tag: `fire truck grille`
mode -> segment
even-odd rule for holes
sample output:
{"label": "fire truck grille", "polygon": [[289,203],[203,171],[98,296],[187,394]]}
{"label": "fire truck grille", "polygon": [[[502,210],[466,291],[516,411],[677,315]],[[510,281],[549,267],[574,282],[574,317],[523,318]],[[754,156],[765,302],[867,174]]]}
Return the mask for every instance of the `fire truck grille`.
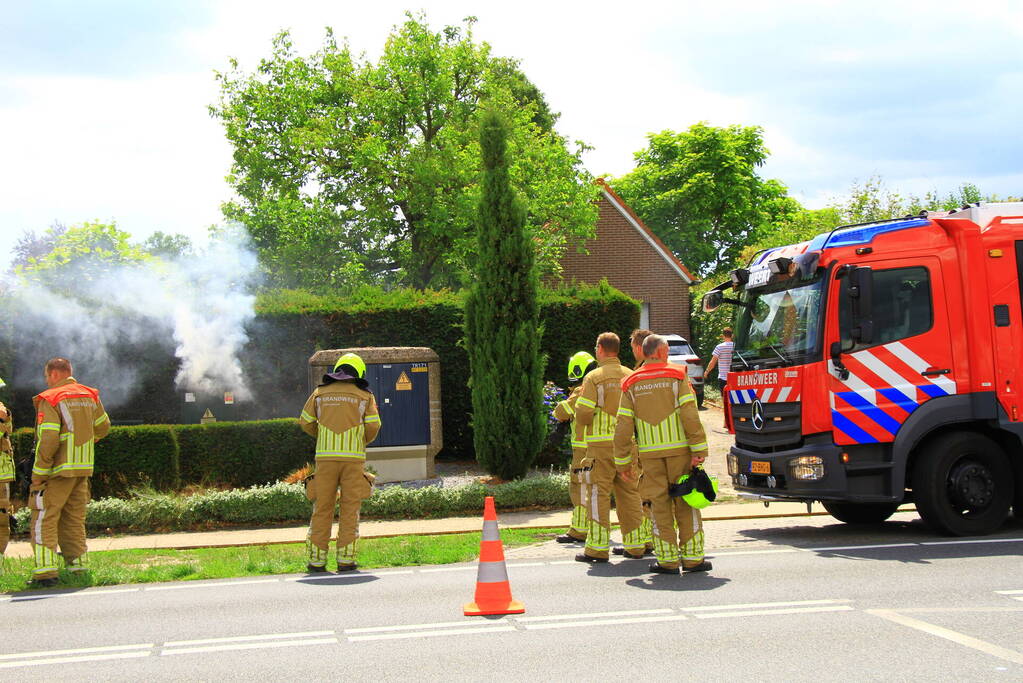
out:
{"label": "fire truck grille", "polygon": [[746,450],[764,453],[769,453],[797,448],[802,445],[801,414],[800,403],[763,403],[763,421],[759,430],[753,422],[753,403],[735,404],[731,406],[736,441],[736,445]]}

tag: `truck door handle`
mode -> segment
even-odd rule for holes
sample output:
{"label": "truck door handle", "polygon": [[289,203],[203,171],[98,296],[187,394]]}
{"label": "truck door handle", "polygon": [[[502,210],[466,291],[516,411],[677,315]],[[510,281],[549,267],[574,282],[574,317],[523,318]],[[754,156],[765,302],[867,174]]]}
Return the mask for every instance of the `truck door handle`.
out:
{"label": "truck door handle", "polygon": [[921,372],[921,375],[927,377],[945,375],[950,374],[951,370],[946,368],[944,369],[933,368],[929,368]]}

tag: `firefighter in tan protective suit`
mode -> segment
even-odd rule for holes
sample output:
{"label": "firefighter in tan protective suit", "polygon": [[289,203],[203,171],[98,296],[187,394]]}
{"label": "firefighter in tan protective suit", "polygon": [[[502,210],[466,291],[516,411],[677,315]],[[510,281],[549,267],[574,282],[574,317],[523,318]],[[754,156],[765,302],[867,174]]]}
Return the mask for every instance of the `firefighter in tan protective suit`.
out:
{"label": "firefighter in tan protective suit", "polygon": [[85,521],[95,458],[95,444],[109,433],[110,423],[96,389],[79,384],[72,375],[72,364],[65,358],[54,358],[46,363],[45,376],[49,389],[34,397],[36,416],[36,445],[29,499],[31,511],[30,532],[34,558],[33,582],[45,586],[56,585],[58,575],[58,545],[66,568],[73,572],[86,571],[87,555]]}
{"label": "firefighter in tan protective suit", "polygon": [[15,478],[15,468],[13,456],[13,450],[10,439],[12,428],[12,415],[3,403],[0,403],[0,571],[3,567],[4,554],[10,538],[10,521],[13,517],[14,511],[10,497],[12,484]]}
{"label": "firefighter in tan protective suit", "polygon": [[372,442],[380,430],[381,423],[374,397],[365,378],[366,363],[356,354],[348,352],[339,358],[332,373],[324,375],[323,382],[313,391],[302,410],[299,422],[302,429],[317,439],[315,456],[316,470],[311,482],[307,483],[313,506],[307,542],[307,569],[312,572],[325,572],[335,505],[340,491],[340,508],[337,544],[337,570],[341,572],[355,570],[359,515],[362,501],[371,495],[373,475],[364,471],[366,444]]}
{"label": "firefighter in tan protective suit", "polygon": [[555,418],[561,422],[570,422],[572,454],[570,469],[570,497],[573,507],[571,526],[565,534],[555,538],[558,543],[569,543],[585,541],[587,534],[586,492],[583,476],[582,462],[586,456],[585,428],[575,419],[575,406],[581,391],[581,381],[586,374],[597,367],[597,363],[591,354],[580,350],[570,358],[568,366],[568,379],[571,384],[576,384],[567,399],[558,403],[553,412]]}
{"label": "firefighter in tan protective suit", "polygon": [[624,474],[617,470],[614,458],[614,437],[622,380],[632,372],[621,365],[618,356],[620,341],[616,334],[606,331],[598,337],[595,351],[599,367],[585,376],[580,394],[576,402],[576,421],[585,427],[587,454],[582,463],[584,481],[588,485],[587,500],[588,526],[585,551],[574,558],[578,561],[591,563],[608,561],[610,542],[610,499],[613,492],[624,545],[624,558],[642,558],[646,551],[641,529],[643,516],[635,475],[628,476],[634,467],[624,468]]}
{"label": "firefighter in tan protective suit", "polygon": [[632,443],[634,438],[644,467],[640,487],[642,497],[652,503],[655,562],[649,568],[656,573],[678,574],[680,565],[685,572],[707,571],[713,567],[704,558],[704,537],[700,512],[681,499],[669,497],[669,486],[703,462],[708,452],[706,437],[697,412],[696,398],[689,384],[686,371],[668,363],[668,343],[661,335],[649,335],[644,342],[643,350],[647,363],[623,381],[614,445],[616,467],[628,477],[633,463]]}

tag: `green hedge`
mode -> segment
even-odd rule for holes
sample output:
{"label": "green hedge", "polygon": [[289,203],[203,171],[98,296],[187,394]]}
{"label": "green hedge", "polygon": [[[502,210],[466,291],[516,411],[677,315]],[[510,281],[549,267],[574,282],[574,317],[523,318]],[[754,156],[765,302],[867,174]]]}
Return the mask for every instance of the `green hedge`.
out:
{"label": "green hedge", "polygon": [[[94,498],[124,495],[139,487],[148,487],[161,491],[175,490],[182,485],[202,484],[241,487],[274,482],[313,460],[315,441],[300,429],[296,419],[279,419],[259,422],[217,423],[202,425],[155,425],[112,427],[108,436],[97,444],[95,472],[91,483]],[[19,459],[31,457],[34,442],[32,429],[21,429],[14,434],[13,445]]]}
{"label": "green hedge", "polygon": [[[297,416],[308,394],[308,359],[316,350],[349,347],[394,346],[426,346],[440,355],[445,455],[468,459],[473,457],[468,357],[462,344],[464,294],[452,291],[384,290],[366,287],[344,297],[289,290],[268,291],[257,298],[255,320],[248,326],[249,342],[242,355],[243,369],[252,389],[253,399],[230,406],[231,420],[263,420]],[[547,356],[545,379],[564,386],[566,360],[575,351],[593,348],[597,334],[610,330],[625,338],[639,323],[639,304],[605,283],[594,286],[572,283],[553,289],[541,288],[539,302],[544,328],[540,351]],[[173,386],[175,365],[171,349],[150,348],[137,363],[142,370],[136,395],[121,406],[107,406],[113,420],[135,419],[150,423],[181,423],[184,393]],[[250,458],[260,440],[236,441],[229,437],[175,430],[188,444],[181,451],[200,454],[186,457],[179,467],[185,484],[209,478],[245,476],[231,469],[242,462],[259,477],[277,469],[278,457],[286,458],[291,446],[276,450],[263,448],[261,456],[272,460],[262,471]],[[32,424],[31,392],[27,388],[15,394],[15,419],[20,426]],[[291,443],[289,438],[271,430],[265,434],[269,443]],[[624,363],[634,362],[627,347],[621,356]],[[35,380],[26,378],[25,387],[35,386]],[[220,396],[219,411],[228,412]],[[25,361],[31,349],[19,351]],[[217,405],[214,397],[207,397],[210,405]],[[0,368],[4,361],[0,343]],[[237,445],[242,451],[229,453]],[[223,419],[226,415],[213,409]]]}
{"label": "green hedge", "polygon": [[[276,402],[287,400],[297,413],[308,391],[304,372],[310,354],[319,349],[372,346],[426,346],[440,355],[445,453],[462,458],[473,457],[468,356],[461,344],[464,296],[461,292],[400,290],[388,292],[368,287],[344,298],[287,290],[266,293],[257,299],[258,329],[250,345],[253,359],[275,359],[272,372],[254,369],[247,375],[253,379],[257,396],[275,396]],[[596,286],[574,283],[540,291],[540,313],[544,328],[540,351],[547,356],[546,379],[564,386],[567,359],[576,351],[593,348],[597,334],[613,330],[625,339],[638,324],[640,305],[605,282]],[[622,362],[633,363],[630,349],[623,349]]]}
{"label": "green hedge", "polygon": [[[130,499],[105,498],[89,502],[86,521],[89,532],[129,531],[142,533],[215,527],[227,524],[259,524],[308,521],[312,509],[301,485],[277,482],[269,485],[184,496],[153,492],[137,495]],[[480,514],[486,496],[493,495],[498,509],[540,508],[563,509],[570,507],[567,474],[556,474],[529,478],[490,487],[478,483],[456,488],[430,487],[411,489],[395,486],[377,489],[362,505],[362,519],[417,519]],[[30,510],[24,508],[15,515],[21,532],[27,531]]]}
{"label": "green hedge", "polygon": [[295,419],[277,419],[257,422],[215,423],[203,425],[182,425],[174,427],[180,451],[180,475],[183,482],[193,484],[206,482],[241,487],[274,482],[314,459],[315,440],[300,429]]}

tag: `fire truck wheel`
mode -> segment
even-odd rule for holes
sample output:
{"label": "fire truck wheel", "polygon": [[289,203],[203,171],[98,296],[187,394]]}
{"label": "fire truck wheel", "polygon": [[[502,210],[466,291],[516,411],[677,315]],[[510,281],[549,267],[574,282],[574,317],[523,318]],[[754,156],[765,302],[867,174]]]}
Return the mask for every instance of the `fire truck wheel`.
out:
{"label": "fire truck wheel", "polygon": [[888,519],[899,507],[899,503],[855,503],[832,501],[824,501],[823,505],[830,515],[838,520],[850,524],[879,524]]}
{"label": "fire truck wheel", "polygon": [[994,441],[980,434],[969,432],[951,432],[927,441],[920,449],[912,475],[913,489],[917,508],[924,522],[933,529],[943,534],[960,536],[988,534],[998,529],[1007,519],[1014,494],[1014,475],[1010,464],[1004,452]]}

